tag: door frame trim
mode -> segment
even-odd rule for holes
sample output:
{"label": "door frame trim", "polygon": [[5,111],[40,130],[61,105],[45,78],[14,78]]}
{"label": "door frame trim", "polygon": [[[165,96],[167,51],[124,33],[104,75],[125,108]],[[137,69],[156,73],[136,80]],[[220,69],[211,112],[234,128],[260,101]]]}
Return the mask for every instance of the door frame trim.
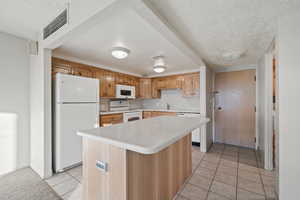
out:
{"label": "door frame trim", "polygon": [[266,108],[265,113],[266,111],[266,117],[265,121],[266,125],[265,136],[265,144],[264,142],[265,148],[265,157],[264,168],[268,170],[272,170],[273,168],[273,117],[273,88],[272,84],[273,74],[273,53],[268,53],[265,55],[266,71],[266,103]]}
{"label": "door frame trim", "polygon": [[[246,69],[237,68],[236,70],[222,71],[214,71],[213,78],[213,94],[214,92],[213,99],[213,108],[212,125],[213,139],[213,143],[217,142],[216,141],[215,128],[216,124],[215,117],[215,110],[216,112],[215,105],[216,105],[215,98],[215,74],[221,72],[227,72],[242,71],[251,69],[255,69],[255,75],[257,72],[257,66],[253,66],[250,68],[244,68]],[[258,134],[257,121],[258,117],[257,116],[257,112],[255,112],[255,137],[256,135],[255,147],[256,151],[258,148]],[[254,106],[256,106],[258,101],[257,92],[257,81],[256,79],[255,86],[256,92],[255,90],[256,95],[255,104]]]}

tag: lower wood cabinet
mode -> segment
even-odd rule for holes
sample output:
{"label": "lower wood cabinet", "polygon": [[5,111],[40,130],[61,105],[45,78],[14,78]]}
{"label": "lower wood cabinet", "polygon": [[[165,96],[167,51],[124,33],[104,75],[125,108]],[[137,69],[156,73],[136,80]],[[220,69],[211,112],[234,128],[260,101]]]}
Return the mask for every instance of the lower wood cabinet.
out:
{"label": "lower wood cabinet", "polygon": [[144,119],[153,117],[164,116],[176,116],[176,112],[171,112],[155,111],[144,111],[143,113],[143,117]]}
{"label": "lower wood cabinet", "polygon": [[151,117],[152,113],[151,111],[144,111],[143,114],[143,119],[151,118],[152,116]]}
{"label": "lower wood cabinet", "polygon": [[101,115],[100,118],[100,124],[101,128],[103,126],[107,126],[115,124],[123,123],[123,114],[121,113],[119,114],[115,114]]}
{"label": "lower wood cabinet", "polygon": [[176,116],[176,112],[165,112],[157,111],[153,111],[151,115],[151,117],[166,116]]}

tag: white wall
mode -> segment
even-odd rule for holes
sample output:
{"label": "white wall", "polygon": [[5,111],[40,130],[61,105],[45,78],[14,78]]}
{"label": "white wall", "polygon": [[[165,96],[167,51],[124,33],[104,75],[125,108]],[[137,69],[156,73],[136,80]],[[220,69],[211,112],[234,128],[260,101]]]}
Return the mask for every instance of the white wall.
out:
{"label": "white wall", "polygon": [[203,153],[204,152],[208,151],[210,147],[213,142],[213,121],[213,95],[214,75],[214,71],[212,71],[209,67],[203,66],[204,67],[200,67],[200,114],[209,118],[210,122],[206,124],[207,125],[201,127],[201,137],[200,141],[206,141],[206,143],[201,142],[200,149]]}
{"label": "white wall", "polygon": [[272,170],[273,168],[273,150],[272,146],[273,132],[273,87],[273,58],[272,51],[264,55],[260,60],[256,71],[257,81],[256,80],[257,85],[256,90],[257,88],[257,111],[256,115],[257,119],[257,133],[256,135],[257,139],[258,149],[260,153],[260,157],[262,161],[262,165],[263,165],[265,169]]}
{"label": "white wall", "polygon": [[299,121],[300,101],[300,61],[299,57],[300,47],[300,14],[296,14],[284,17],[279,20],[278,45],[278,75],[279,97],[278,102],[279,116],[279,199],[283,200],[287,199],[294,200],[299,199],[300,193],[299,187],[300,173],[300,156],[298,155],[300,143],[300,125]]}
{"label": "white wall", "polygon": [[264,56],[259,60],[258,65],[256,72],[256,83],[257,81],[256,90],[256,100],[257,114],[256,125],[257,131],[256,135],[257,139],[257,146],[261,160],[262,160],[263,163],[265,159],[265,132],[266,134],[265,128],[266,126],[265,121],[265,117],[266,113],[265,110],[266,104],[265,99],[266,93],[265,95],[266,89],[266,75],[265,56]]}
{"label": "white wall", "polygon": [[111,4],[115,2],[114,0],[106,0],[102,1],[92,0],[87,4],[80,0],[73,0],[70,5],[70,17],[69,24],[56,32],[46,40],[42,40],[42,33],[39,37],[39,54],[36,56],[31,56],[30,61],[30,104],[33,105],[30,110],[31,122],[30,120],[31,136],[31,167],[43,178],[51,176],[52,172],[51,127],[51,53],[51,49],[58,47],[61,43],[65,41],[69,33],[76,31],[79,33],[85,30],[83,27],[78,27],[81,25],[100,11],[106,8],[109,9]]}
{"label": "white wall", "polygon": [[1,93],[0,102],[0,175],[29,165],[30,156],[29,149],[30,142],[29,140],[30,136],[29,125],[29,59],[26,40],[7,34],[0,32],[0,95]]}
{"label": "white wall", "polygon": [[30,112],[31,122],[30,120],[31,134],[31,166],[43,179],[52,175],[51,162],[52,164],[51,147],[51,51],[45,49],[39,48],[39,55],[30,57],[30,101],[31,107]]}
{"label": "white wall", "polygon": [[209,123],[208,122],[206,127],[207,143],[207,148],[209,148],[213,142],[213,122],[214,102],[213,94],[214,80],[214,71],[212,70],[208,67],[206,67],[206,116],[211,120]]}

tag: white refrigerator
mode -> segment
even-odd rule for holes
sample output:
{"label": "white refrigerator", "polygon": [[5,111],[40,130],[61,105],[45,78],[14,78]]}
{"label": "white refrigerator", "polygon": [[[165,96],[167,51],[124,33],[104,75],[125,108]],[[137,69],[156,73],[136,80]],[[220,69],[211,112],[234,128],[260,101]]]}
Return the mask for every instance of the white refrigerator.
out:
{"label": "white refrigerator", "polygon": [[99,81],[96,79],[57,73],[54,85],[54,117],[53,121],[54,123],[53,146],[53,166],[55,172],[60,172],[73,166],[79,165],[82,161],[82,138],[76,134],[77,130],[91,129],[99,126]]}

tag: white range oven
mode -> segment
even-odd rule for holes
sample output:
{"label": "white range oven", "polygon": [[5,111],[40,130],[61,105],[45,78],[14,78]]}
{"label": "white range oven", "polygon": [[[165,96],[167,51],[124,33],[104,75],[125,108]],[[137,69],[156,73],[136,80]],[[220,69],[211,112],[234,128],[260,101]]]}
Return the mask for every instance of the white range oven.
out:
{"label": "white range oven", "polygon": [[126,98],[124,99],[134,99],[135,97],[135,88],[134,86],[122,85],[117,84],[116,87],[116,98],[122,99]]}
{"label": "white range oven", "polygon": [[128,122],[132,121],[141,120],[142,118],[142,112],[140,111],[135,111],[133,112],[125,112],[123,115],[123,120],[124,122]]}

